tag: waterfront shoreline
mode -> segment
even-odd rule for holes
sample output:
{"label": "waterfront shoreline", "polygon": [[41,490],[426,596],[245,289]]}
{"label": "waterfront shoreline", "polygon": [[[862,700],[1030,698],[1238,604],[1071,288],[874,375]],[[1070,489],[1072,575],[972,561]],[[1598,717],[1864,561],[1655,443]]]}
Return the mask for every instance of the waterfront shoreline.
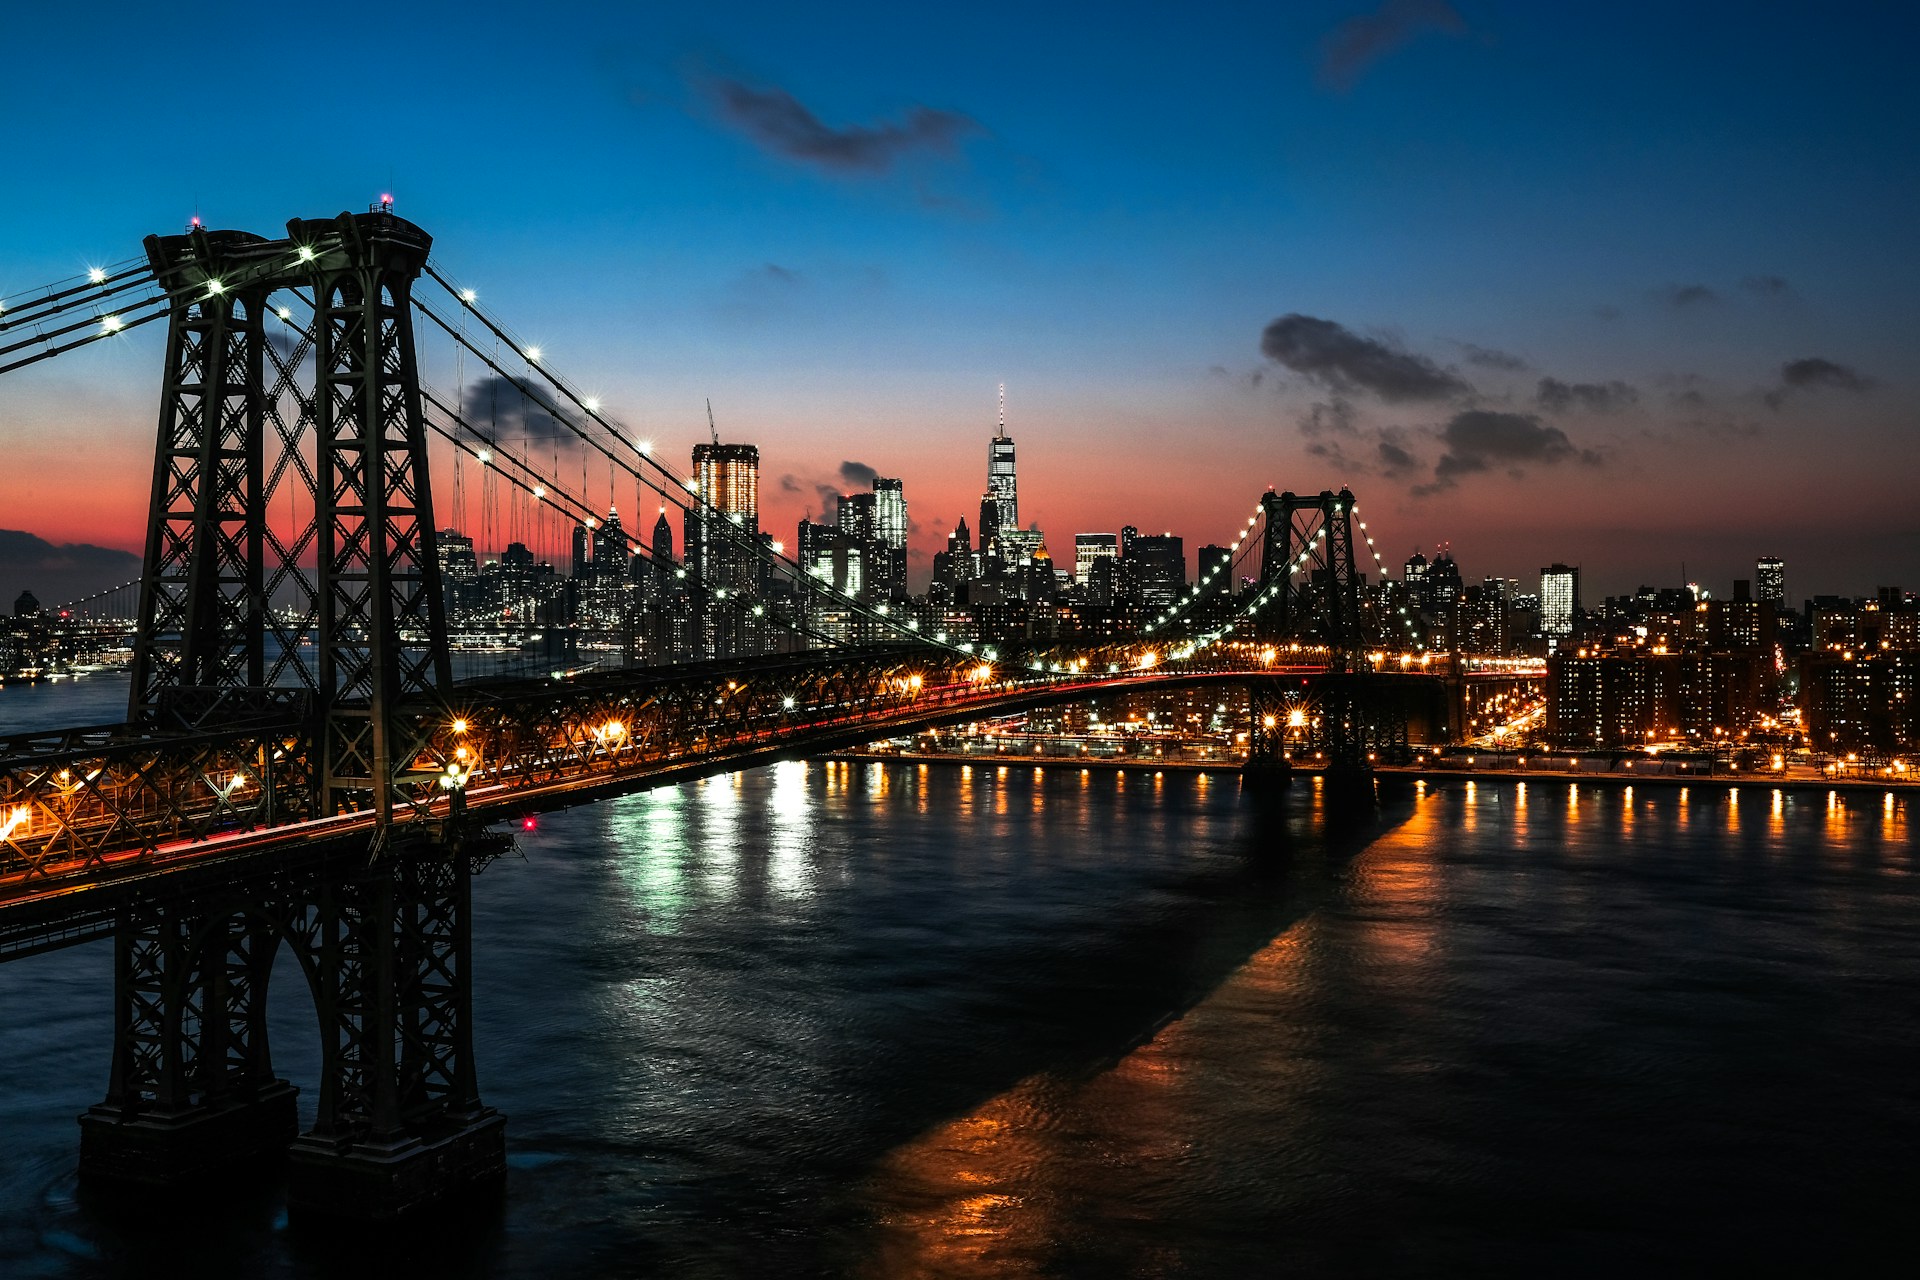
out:
{"label": "waterfront shoreline", "polygon": [[[1376,776],[1428,781],[1459,780],[1478,782],[1562,782],[1619,787],[1648,786],[1726,790],[1749,788],[1808,792],[1825,791],[1920,793],[1920,782],[1885,779],[1784,777],[1761,774],[1706,774],[1640,773],[1624,770],[1536,769],[1438,766],[1428,765],[1375,765]],[[937,753],[842,751],[818,756],[817,760],[915,764],[976,765],[983,767],[1053,767],[1122,772],[1241,773],[1244,763],[1229,761],[1208,762],[1048,756],[972,756]],[[1301,775],[1315,775],[1320,769],[1296,765]]]}

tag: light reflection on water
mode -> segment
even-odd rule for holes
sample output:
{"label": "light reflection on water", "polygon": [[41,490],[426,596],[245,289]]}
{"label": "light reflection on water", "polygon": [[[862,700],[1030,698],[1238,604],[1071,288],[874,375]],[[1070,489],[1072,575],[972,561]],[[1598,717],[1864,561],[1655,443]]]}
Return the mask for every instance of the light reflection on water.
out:
{"label": "light reflection on water", "polygon": [[[1920,1121],[1908,1082],[1920,1041],[1907,1005],[1920,973],[1908,801],[1774,791],[1765,807],[1712,790],[1568,788],[1440,780],[1405,790],[1377,829],[1329,823],[1318,779],[1281,797],[1249,795],[1237,776],[828,763],[778,765],[557,814],[475,883],[478,1058],[485,1097],[509,1116],[514,1162],[503,1229],[470,1242],[470,1270],[494,1275],[607,1274],[1128,1275],[1527,1270],[1795,1257],[1780,1205],[1809,1240],[1873,1242],[1875,1222],[1902,1222]],[[137,1247],[71,1197],[72,1115],[94,1101],[104,1080],[107,999],[98,947],[0,966],[0,1002],[15,1070],[0,1082],[0,1125],[15,1153],[0,1200],[1,1274],[96,1275]],[[238,1221],[136,1242],[258,1274],[312,1273],[320,1264],[277,1227]],[[312,1011],[277,985],[274,1036],[281,1070],[310,1085],[313,1062],[281,1027]],[[97,1266],[63,1249],[68,1239],[100,1253]]]}

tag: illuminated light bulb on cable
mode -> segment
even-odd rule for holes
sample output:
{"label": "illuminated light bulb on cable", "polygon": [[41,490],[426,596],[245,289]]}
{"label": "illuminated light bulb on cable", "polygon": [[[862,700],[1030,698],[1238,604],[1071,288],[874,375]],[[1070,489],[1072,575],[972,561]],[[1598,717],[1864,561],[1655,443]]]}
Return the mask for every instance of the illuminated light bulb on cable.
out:
{"label": "illuminated light bulb on cable", "polygon": [[225,285],[220,280],[209,280],[206,287],[209,295],[219,295],[225,293]]}
{"label": "illuminated light bulb on cable", "polygon": [[589,413],[598,413],[602,404],[599,399],[594,397],[589,397],[584,402],[585,407]]}
{"label": "illuminated light bulb on cable", "polygon": [[653,442],[650,440],[640,440],[635,443],[635,447],[638,453],[644,456],[650,455],[653,448]]}
{"label": "illuminated light bulb on cable", "polygon": [[480,449],[475,455],[477,461],[484,465],[490,462],[492,458],[491,451],[484,449]]}
{"label": "illuminated light bulb on cable", "polygon": [[102,269],[96,267],[89,269],[88,275],[91,282],[95,284],[101,284],[106,282],[107,277],[107,273]]}
{"label": "illuminated light bulb on cable", "polygon": [[543,499],[546,495],[546,491],[543,486],[535,485],[531,492],[534,499],[538,500]]}
{"label": "illuminated light bulb on cable", "polygon": [[300,262],[311,262],[315,260],[316,255],[314,249],[308,245],[301,245],[297,251],[297,257]]}
{"label": "illuminated light bulb on cable", "polygon": [[459,295],[461,301],[466,304],[471,305],[477,301],[477,293],[473,288],[462,289]]}
{"label": "illuminated light bulb on cable", "polygon": [[109,315],[102,318],[103,333],[115,333],[122,329],[124,325],[120,317],[116,315]]}
{"label": "illuminated light bulb on cable", "polygon": [[283,321],[290,321],[292,316],[291,308],[281,307],[277,309],[277,316]]}
{"label": "illuminated light bulb on cable", "polygon": [[537,346],[531,346],[525,349],[525,358],[530,362],[536,363],[541,359],[542,353],[541,348]]}

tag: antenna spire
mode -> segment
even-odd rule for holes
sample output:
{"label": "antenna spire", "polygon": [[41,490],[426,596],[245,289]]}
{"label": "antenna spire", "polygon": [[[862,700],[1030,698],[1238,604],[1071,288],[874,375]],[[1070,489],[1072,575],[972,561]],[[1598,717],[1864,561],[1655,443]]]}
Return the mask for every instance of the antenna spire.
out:
{"label": "antenna spire", "polygon": [[998,383],[998,435],[1002,437],[1006,436],[1006,390],[1005,383]]}

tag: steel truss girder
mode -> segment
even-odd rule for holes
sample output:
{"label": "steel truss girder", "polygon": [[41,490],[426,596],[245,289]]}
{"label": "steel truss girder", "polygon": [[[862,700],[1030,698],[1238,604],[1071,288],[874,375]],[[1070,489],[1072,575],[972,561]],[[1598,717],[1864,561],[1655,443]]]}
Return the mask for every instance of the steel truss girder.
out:
{"label": "steel truss girder", "polygon": [[470,878],[467,854],[456,847],[419,839],[394,843],[386,857],[347,873],[323,864],[272,885],[235,881],[221,894],[180,899],[150,898],[123,906],[117,925],[114,1062],[103,1112],[126,1120],[173,1116],[247,1097],[276,1082],[266,1032],[266,988],[275,954],[284,942],[308,981],[321,1027],[322,1069],[313,1139],[341,1148],[364,1142],[391,1147],[447,1118],[467,1119],[481,1112],[471,1047]]}
{"label": "steel truss girder", "polygon": [[9,750],[0,759],[0,883],[19,881],[23,888],[49,878],[98,873],[167,844],[197,841],[228,831],[259,829],[316,817],[311,736],[303,719],[284,719],[279,723],[164,737],[134,736],[128,726],[45,739],[48,749],[36,752]]}

